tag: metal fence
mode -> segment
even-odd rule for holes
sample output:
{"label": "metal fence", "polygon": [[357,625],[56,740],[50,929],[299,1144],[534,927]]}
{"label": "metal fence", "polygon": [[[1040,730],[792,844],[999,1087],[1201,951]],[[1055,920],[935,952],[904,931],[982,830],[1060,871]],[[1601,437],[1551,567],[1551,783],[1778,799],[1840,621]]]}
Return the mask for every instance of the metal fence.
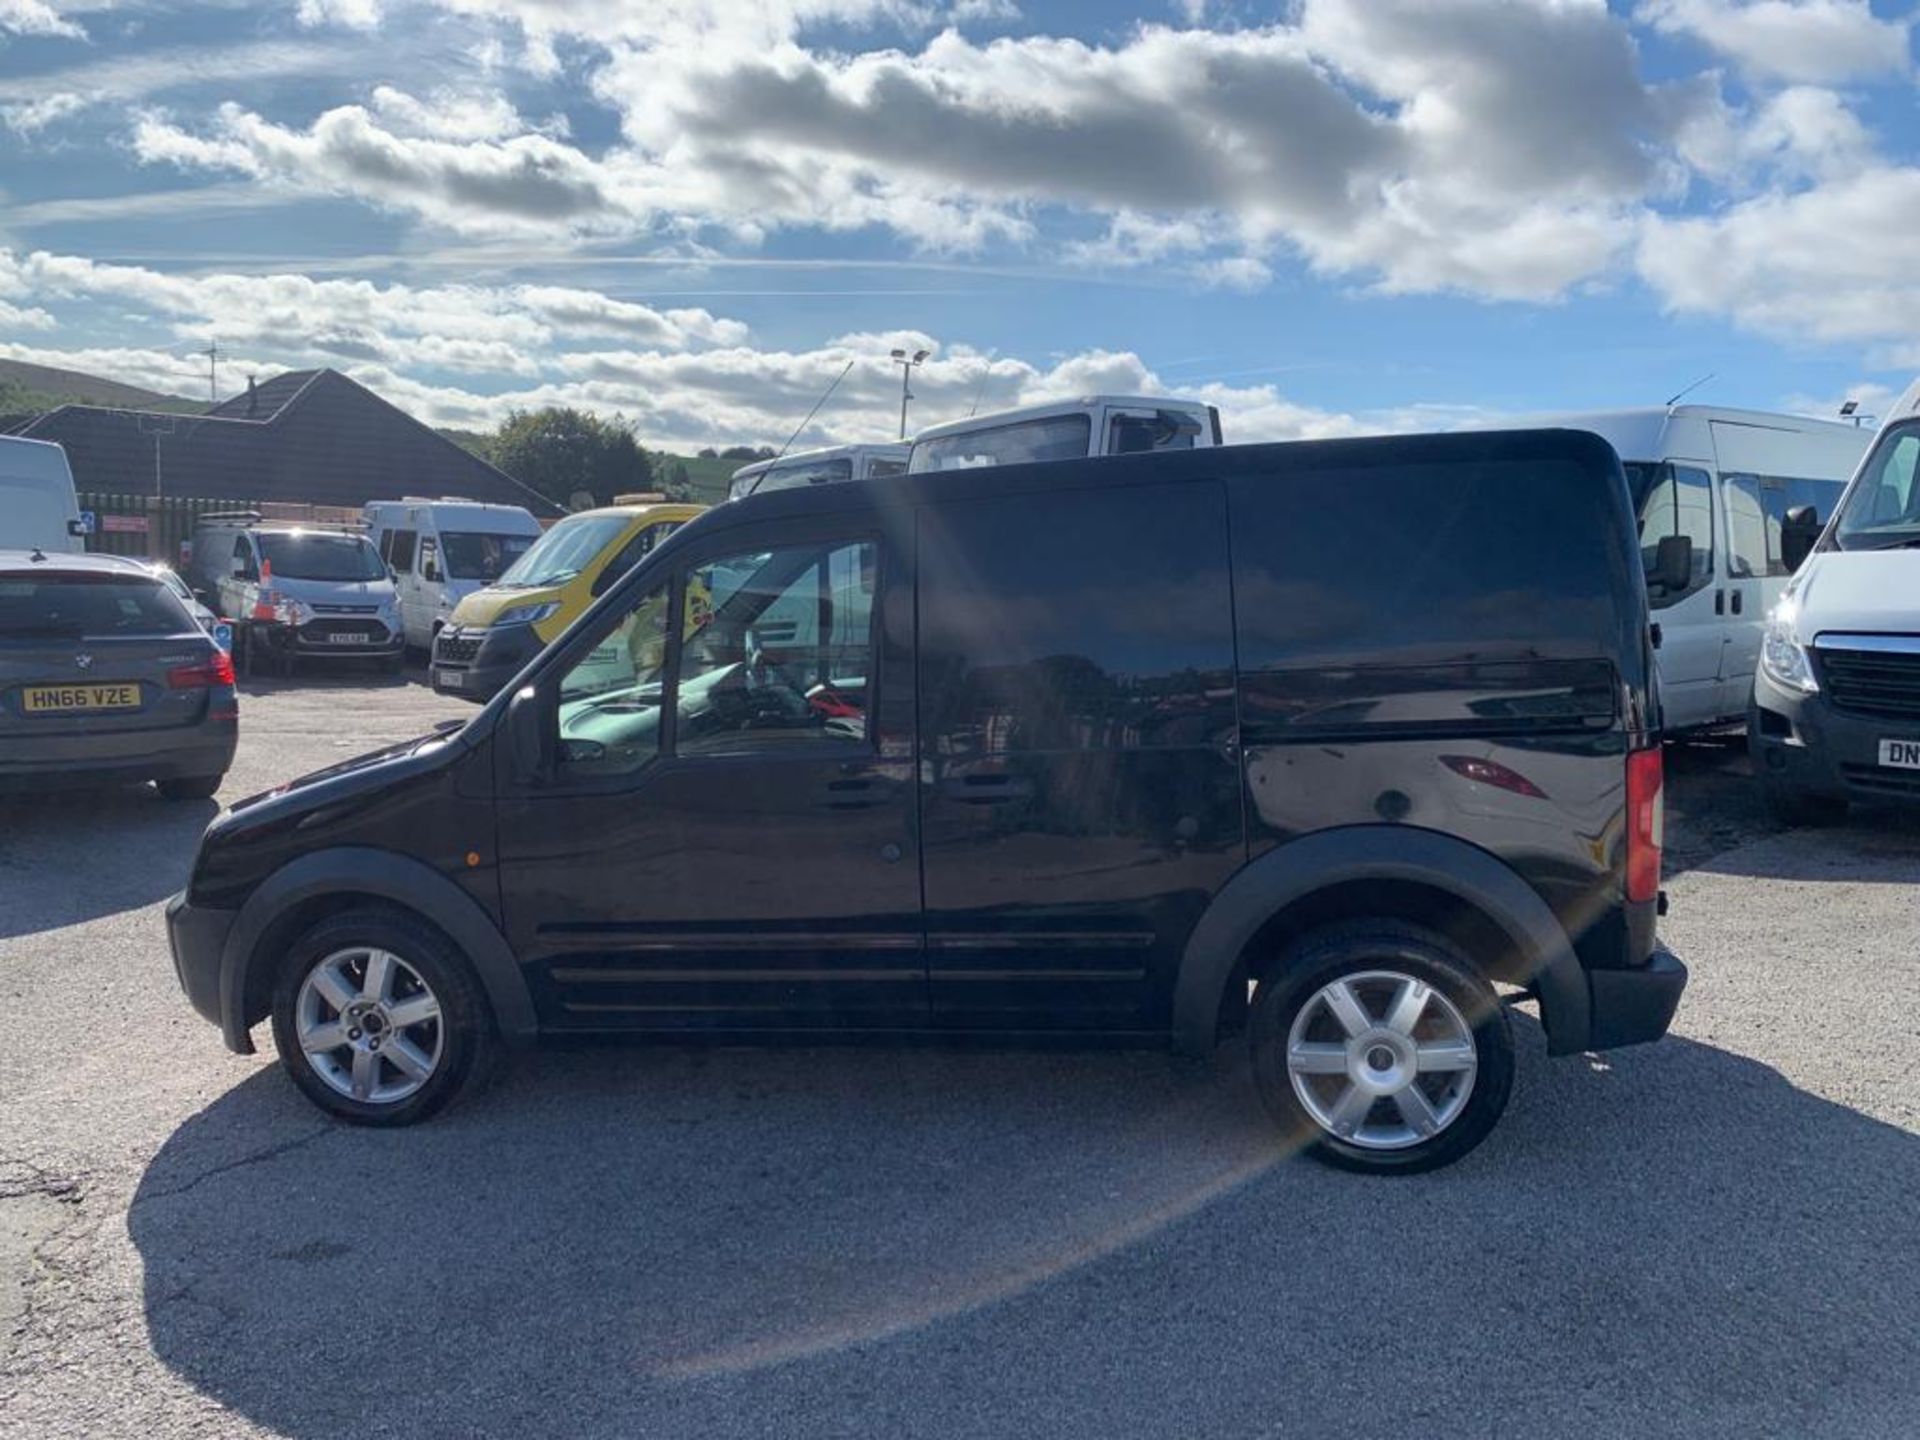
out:
{"label": "metal fence", "polygon": [[359,524],[360,512],[346,507],[289,503],[83,492],[79,497],[80,509],[93,515],[94,527],[85,544],[88,551],[156,559],[179,565],[200,516],[211,513],[258,512],[263,520],[278,523],[305,523],[334,526]]}

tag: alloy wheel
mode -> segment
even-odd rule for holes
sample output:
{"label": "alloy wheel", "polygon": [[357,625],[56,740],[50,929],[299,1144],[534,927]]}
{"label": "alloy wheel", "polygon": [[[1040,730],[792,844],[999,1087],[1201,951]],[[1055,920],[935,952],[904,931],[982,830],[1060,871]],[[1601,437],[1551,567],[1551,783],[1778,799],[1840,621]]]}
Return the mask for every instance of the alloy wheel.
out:
{"label": "alloy wheel", "polygon": [[377,947],[358,946],[331,952],[312,966],[299,987],[294,1010],[295,1034],[312,1072],[338,1094],[363,1104],[392,1105],[411,1098],[430,1080],[440,1063],[445,1035],[439,1000],[417,970],[400,957]]}
{"label": "alloy wheel", "polygon": [[1397,1150],[1419,1144],[1443,1132],[1463,1113],[1474,1086],[1479,1057],[1472,1030],[1458,1008],[1434,986],[1414,976],[1386,969],[1341,975],[1314,992],[1297,1012],[1288,1036],[1286,1064],[1294,1094],[1316,1124],[1333,1137],[1365,1150]]}

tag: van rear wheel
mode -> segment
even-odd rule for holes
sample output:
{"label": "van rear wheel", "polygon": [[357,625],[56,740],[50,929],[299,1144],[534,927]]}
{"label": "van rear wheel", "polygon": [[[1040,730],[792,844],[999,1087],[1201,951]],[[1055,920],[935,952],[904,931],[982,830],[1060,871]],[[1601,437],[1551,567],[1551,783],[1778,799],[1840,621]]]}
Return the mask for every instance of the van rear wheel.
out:
{"label": "van rear wheel", "polygon": [[436,1114],[488,1067],[496,1041],[486,1003],[466,959],[436,930],[404,912],[371,907],[341,913],[318,923],[295,942],[280,969],[273,997],[272,1026],[282,1064],[301,1091],[325,1112],[354,1123],[381,1127],[412,1124]]}
{"label": "van rear wheel", "polygon": [[1510,1096],[1514,1059],[1510,1022],[1496,992],[1459,948],[1438,934],[1397,921],[1347,923],[1312,932],[1290,947],[1259,986],[1251,1015],[1250,1038],[1254,1075],[1262,1100],[1288,1139],[1329,1165],[1366,1172],[1413,1173],[1451,1164],[1473,1150],[1497,1124]]}

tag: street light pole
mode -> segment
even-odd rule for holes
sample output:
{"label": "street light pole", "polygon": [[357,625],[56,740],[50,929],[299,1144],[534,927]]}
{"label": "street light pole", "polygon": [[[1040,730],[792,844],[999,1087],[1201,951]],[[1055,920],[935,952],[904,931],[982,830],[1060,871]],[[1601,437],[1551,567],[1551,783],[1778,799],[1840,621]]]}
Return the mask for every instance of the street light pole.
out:
{"label": "street light pole", "polygon": [[910,390],[911,371],[926,360],[930,352],[924,349],[915,351],[910,357],[904,349],[895,348],[890,352],[892,361],[902,367],[902,385],[899,428],[899,439],[905,441],[907,430],[907,409],[909,401],[914,398]]}

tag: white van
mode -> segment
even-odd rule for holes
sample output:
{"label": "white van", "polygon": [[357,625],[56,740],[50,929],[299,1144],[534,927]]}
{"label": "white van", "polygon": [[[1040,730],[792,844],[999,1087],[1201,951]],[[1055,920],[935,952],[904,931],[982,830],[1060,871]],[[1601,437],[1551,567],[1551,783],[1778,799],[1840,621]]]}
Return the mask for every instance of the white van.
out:
{"label": "white van", "polygon": [[1920,380],[1894,406],[1835,512],[1823,525],[1802,510],[1789,511],[1781,531],[1786,563],[1801,562],[1767,621],[1753,684],[1748,743],[1764,794],[1778,817],[1795,824],[1837,821],[1852,800],[1920,804]]}
{"label": "white van", "polygon": [[1098,395],[992,413],[932,427],[914,437],[907,470],[914,473],[992,465],[1201,448],[1223,444],[1218,409],[1199,401],[1153,397]]}
{"label": "white van", "polygon": [[58,443],[0,435],[0,549],[40,550],[44,552],[81,553],[87,531],[82,519],[71,471],[63,448]]}
{"label": "white van", "polygon": [[362,513],[367,532],[394,575],[405,642],[410,648],[430,649],[435,636],[462,598],[495,582],[542,534],[538,521],[524,508],[453,498],[408,497],[401,500],[368,502]]}
{"label": "white van", "polygon": [[1671,732],[1740,722],[1746,718],[1765,617],[1786,586],[1793,569],[1783,550],[1782,529],[1788,510],[1810,506],[1822,522],[1830,516],[1873,434],[1869,429],[1795,416],[1706,406],[1679,406],[1555,416],[1543,423],[1591,431],[1610,441],[1623,462],[1639,522],[1643,561],[1660,642],[1657,658],[1666,728]]}
{"label": "white van", "polygon": [[805,451],[753,463],[734,471],[727,496],[731,501],[748,495],[816,484],[883,477],[905,473],[909,447],[901,443],[838,446]]}

